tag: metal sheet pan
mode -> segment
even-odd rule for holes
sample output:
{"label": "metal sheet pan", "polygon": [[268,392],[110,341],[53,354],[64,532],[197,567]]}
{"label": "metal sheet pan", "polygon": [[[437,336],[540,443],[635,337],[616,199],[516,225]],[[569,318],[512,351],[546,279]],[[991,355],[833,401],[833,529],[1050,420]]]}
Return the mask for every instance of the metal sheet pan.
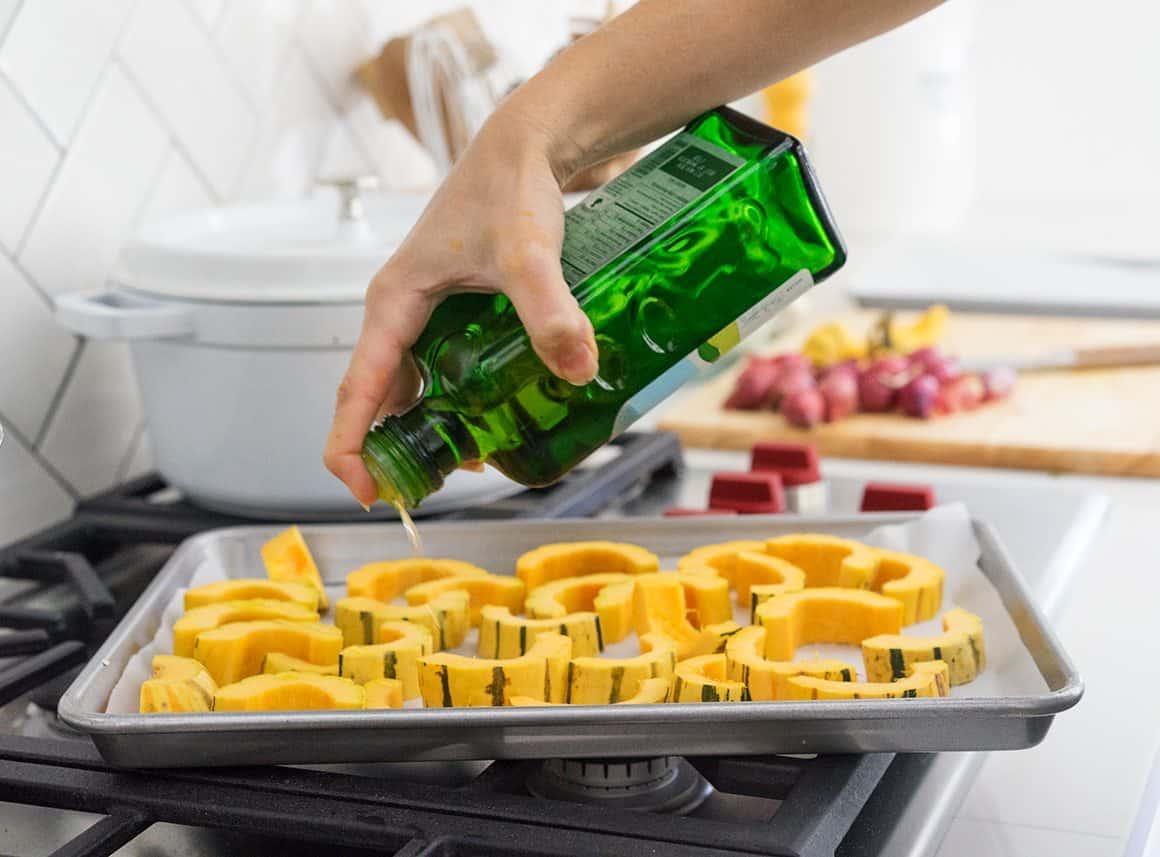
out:
{"label": "metal sheet pan", "polygon": [[[130,767],[319,763],[557,757],[633,757],[664,755],[1004,750],[1030,747],[1044,739],[1055,714],[1074,706],[1082,695],[1082,681],[1040,613],[990,526],[977,521],[972,523],[981,548],[980,568],[998,593],[1047,687],[1001,696],[895,701],[767,702],[667,705],[150,715],[106,714],[106,699],[131,656],[154,636],[164,607],[204,560],[219,561],[232,577],[262,575],[258,549],[278,528],[250,527],[211,530],[185,541],[63,696],[58,711],[64,721],[89,734],[108,761]],[[594,538],[633,541],[668,557],[727,538],[761,538],[804,529],[858,539],[880,523],[905,521],[911,516],[904,514],[834,518],[740,517],[723,524],[722,519],[646,519],[432,523],[421,528],[428,554],[462,557],[499,572],[512,567],[518,554],[545,542]],[[372,524],[303,527],[326,581],[337,582],[361,563],[408,552],[401,527]]]}

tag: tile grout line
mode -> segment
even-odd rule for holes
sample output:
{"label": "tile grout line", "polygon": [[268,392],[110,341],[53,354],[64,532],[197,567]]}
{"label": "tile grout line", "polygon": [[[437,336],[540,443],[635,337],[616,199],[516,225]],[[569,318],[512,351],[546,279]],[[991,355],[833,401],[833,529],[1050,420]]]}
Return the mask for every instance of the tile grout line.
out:
{"label": "tile grout line", "polygon": [[189,6],[188,0],[180,0],[180,4],[188,16],[193,19],[194,26],[204,34],[208,41],[220,67],[224,67],[225,73],[236,92],[246,103],[256,117],[262,115],[259,106],[254,97],[242,83],[228,58],[217,39],[218,30],[222,25],[228,11],[228,3],[218,14],[217,18],[212,25],[205,22],[197,12]]}
{"label": "tile grout line", "polygon": [[23,0],[18,0],[13,10],[10,18],[6,26],[0,29],[0,48],[1,50],[8,35],[14,27],[16,21],[19,16],[23,6]]}
{"label": "tile grout line", "polygon": [[66,146],[62,141],[58,140],[56,135],[44,121],[39,112],[34,109],[22,90],[3,69],[0,69],[0,80],[4,83],[15,99],[23,109],[31,118],[39,130],[46,136],[50,143],[62,157],[66,150]]}
{"label": "tile grout line", "polygon": [[222,197],[191,155],[183,142],[165,118],[152,98],[147,92],[130,68],[126,66],[120,54],[116,52],[110,66],[116,66],[130,83],[134,91],[146,106],[155,119],[165,131],[170,145],[180,153],[215,205],[221,205]]}
{"label": "tile grout line", "polygon": [[1055,827],[1039,824],[1031,824],[1023,822],[1015,822],[973,815],[968,812],[964,812],[955,817],[961,819],[981,823],[990,824],[1002,827],[1013,827],[1034,830],[1111,840],[1119,840],[1124,837],[1118,835],[1079,829],[1060,827]]}
{"label": "tile grout line", "polygon": [[55,468],[44,456],[37,452],[33,445],[28,440],[15,426],[0,413],[0,420],[3,424],[5,433],[11,435],[49,476],[63,490],[75,501],[80,500],[80,494]]}
{"label": "tile grout line", "polygon": [[55,392],[35,437],[32,446],[33,451],[39,451],[57,414],[67,389],[71,382],[87,345],[87,341],[80,337],[75,337],[76,343],[68,364]]}
{"label": "tile grout line", "polygon": [[127,450],[118,466],[115,477],[117,485],[126,481],[128,471],[135,456],[143,443],[146,425],[143,418],[135,427],[133,436]]}

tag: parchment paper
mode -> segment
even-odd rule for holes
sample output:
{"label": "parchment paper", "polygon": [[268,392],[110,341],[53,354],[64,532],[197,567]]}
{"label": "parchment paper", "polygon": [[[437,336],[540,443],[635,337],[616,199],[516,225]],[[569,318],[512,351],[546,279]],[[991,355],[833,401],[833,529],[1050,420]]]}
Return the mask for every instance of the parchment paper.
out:
{"label": "parchment paper", "polygon": [[[937,619],[905,627],[904,634],[917,636],[941,634],[941,612],[958,606],[982,617],[988,660],[986,671],[972,683],[951,689],[954,697],[994,697],[1011,695],[1011,688],[1019,688],[1022,694],[1047,692],[1047,686],[996,591],[978,567],[980,550],[964,505],[951,503],[934,509],[905,524],[879,527],[862,540],[875,546],[926,556],[946,571],[942,609]],[[182,614],[184,590],[179,590],[166,606],[157,634],[131,658],[108,699],[107,713],[137,713],[140,683],[149,677],[152,655],[172,652],[172,624]],[[839,658],[857,666],[863,679],[859,646],[811,645],[798,650],[797,659],[817,657]],[[226,569],[216,561],[207,559],[198,567],[191,580],[191,588],[227,578]],[[607,657],[626,657],[640,653],[635,634],[605,649]],[[477,632],[473,630],[456,653],[475,655]],[[331,604],[345,595],[344,585],[326,587]],[[662,568],[675,568],[678,556],[662,556]],[[735,609],[736,622],[748,624],[748,610]],[[421,707],[420,700],[409,700],[405,707]],[[323,621],[333,621],[328,613]]]}

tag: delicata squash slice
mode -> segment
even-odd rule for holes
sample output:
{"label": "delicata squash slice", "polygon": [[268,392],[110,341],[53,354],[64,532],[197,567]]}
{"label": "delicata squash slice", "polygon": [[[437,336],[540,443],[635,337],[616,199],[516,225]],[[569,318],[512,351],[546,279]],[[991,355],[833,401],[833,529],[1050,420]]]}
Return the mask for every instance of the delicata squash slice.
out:
{"label": "delicata squash slice", "polygon": [[370,709],[393,708],[395,709],[402,708],[404,699],[403,682],[397,679],[379,678],[370,681],[363,685],[365,697],[365,708]]}
{"label": "delicata squash slice", "polygon": [[839,682],[803,675],[791,677],[788,681],[788,699],[803,700],[862,699],[886,699],[949,696],[950,681],[946,664],[941,661],[916,663],[906,678],[887,683],[867,682]]}
{"label": "delicata squash slice", "polygon": [[896,681],[907,676],[916,664],[931,661],[943,661],[947,666],[951,686],[962,685],[974,680],[987,664],[982,619],[960,608],[946,611],[942,620],[944,631],[942,635],[927,637],[915,637],[899,635],[881,635],[862,640],[862,650],[867,679],[874,682]]}
{"label": "delicata squash slice", "polygon": [[596,574],[637,574],[659,570],[659,559],[655,554],[637,545],[608,541],[584,541],[547,544],[526,552],[517,559],[516,576],[525,583],[529,592],[545,584],[559,579]]}
{"label": "delicata squash slice", "polygon": [[728,679],[726,669],[726,656],[722,654],[709,654],[687,659],[677,663],[673,680],[672,696],[673,702],[709,702],[748,701],[750,697],[748,689],[742,682]]}
{"label": "delicata squash slice", "polygon": [[554,631],[571,638],[573,656],[594,656],[600,654],[604,648],[600,618],[595,612],[587,611],[571,613],[557,619],[531,619],[521,616],[514,616],[508,607],[497,605],[482,606],[478,648],[479,657],[510,658],[525,654],[540,633]]}
{"label": "delicata squash slice", "polygon": [[268,619],[281,619],[286,621],[315,623],[319,621],[318,612],[294,602],[265,599],[252,599],[211,604],[189,610],[176,620],[173,627],[173,648],[175,656],[192,657],[195,638],[202,632],[233,622]]}
{"label": "delicata squash slice", "polygon": [[943,585],[945,576],[944,571],[932,562],[920,556],[878,549],[874,549],[879,561],[872,584],[871,589],[899,601],[904,607],[903,624],[908,625],[932,619],[941,607]]}
{"label": "delicata squash slice", "polygon": [[521,580],[510,576],[487,575],[477,577],[447,578],[416,585],[406,590],[405,597],[410,605],[426,604],[438,596],[450,591],[466,591],[469,597],[469,620],[472,626],[479,626],[481,608],[486,605],[501,605],[518,612],[524,604],[525,586]]}
{"label": "delicata squash slice", "polygon": [[403,697],[407,699],[419,696],[418,669],[418,659],[433,652],[433,640],[430,630],[420,624],[397,621],[381,623],[378,630],[379,643],[346,647],[339,653],[339,674],[360,684],[382,678],[401,680]]}
{"label": "delicata squash slice", "polygon": [[758,606],[755,617],[766,632],[764,657],[772,661],[790,661],[798,647],[810,643],[839,643],[857,645],[863,640],[878,634],[896,634],[901,630],[903,605],[896,600],[873,592],[837,587],[821,587],[783,595],[766,601]]}
{"label": "delicata squash slice", "polygon": [[339,675],[339,663],[317,664],[279,652],[269,652],[263,660],[261,672],[265,674],[276,674],[288,672],[311,673],[322,675]]}
{"label": "delicata squash slice", "polygon": [[537,587],[527,596],[525,607],[527,614],[534,619],[560,619],[572,613],[594,611],[600,616],[604,643],[614,643],[626,638],[632,627],[633,591],[633,577],[625,574],[609,573],[559,579]]}
{"label": "delicata squash slice", "polygon": [[570,638],[550,632],[539,635],[526,654],[510,659],[475,658],[444,652],[421,657],[418,664],[420,689],[425,707],[433,708],[459,706],[500,706],[509,704],[513,696],[529,697],[550,702],[565,702],[567,688],[565,680],[571,653]]}
{"label": "delicata squash slice", "polygon": [[347,597],[335,602],[335,624],[341,630],[344,645],[368,645],[378,642],[377,631],[384,621],[405,621],[422,625],[431,631],[435,650],[454,648],[462,643],[469,627],[468,594],[459,590],[444,593],[421,605],[405,606],[387,603],[364,597]]}
{"label": "delicata squash slice", "polygon": [[[614,704],[620,705],[629,704],[653,704],[669,702],[671,680],[664,678],[648,678],[641,681],[637,692],[632,696],[621,700]],[[522,707],[566,704],[564,703],[550,703],[528,697],[512,697],[511,706]]]}
{"label": "delicata squash slice", "polygon": [[365,707],[366,696],[363,688],[346,678],[305,673],[282,673],[274,675],[264,674],[251,676],[219,688],[213,698],[213,711],[218,712],[329,710],[340,709],[360,709]]}
{"label": "delicata squash slice", "polygon": [[[636,576],[633,580],[634,590],[634,626],[638,635],[654,634],[665,638],[673,644],[678,660],[716,652],[719,645],[723,650],[725,638],[740,629],[733,621],[697,628],[689,621],[685,587],[680,573],[650,573]],[[728,607],[728,590],[719,590]],[[723,584],[725,580],[718,578],[706,578]]]}
{"label": "delicata squash slice", "polygon": [[645,634],[640,639],[642,654],[628,658],[578,657],[571,659],[567,669],[567,701],[573,704],[610,704],[620,702],[637,695],[644,680],[651,678],[671,679],[677,662],[675,647],[671,641],[661,635]]}
{"label": "delicata squash slice", "polygon": [[[736,601],[739,606],[751,605],[751,593],[754,586],[760,587],[763,595],[761,600],[782,593],[801,590],[805,585],[805,573],[789,561],[767,554],[760,545],[756,550],[741,550],[728,555],[728,561],[718,557],[716,566],[702,565],[689,558],[696,555],[697,550],[681,561],[679,568],[686,573],[694,573],[701,568],[711,568],[726,580],[735,593]],[[751,545],[760,543],[736,542],[731,544]]]}
{"label": "delicata squash slice", "polygon": [[219,685],[229,684],[260,673],[264,658],[271,652],[281,652],[320,665],[336,663],[342,646],[342,633],[335,626],[278,620],[259,620],[233,623],[200,633],[195,640],[193,657],[205,665],[210,674]]}
{"label": "delicata squash slice", "polygon": [[749,626],[731,636],[725,647],[726,663],[726,673],[729,679],[740,682],[746,686],[751,700],[776,700],[789,698],[789,679],[794,676],[803,675],[834,681],[850,682],[857,679],[857,671],[853,665],[838,660],[818,659],[799,661],[768,661],[763,654],[765,646],[765,628]]}
{"label": "delicata squash slice", "polygon": [[319,597],[318,608],[324,610],[329,606],[320,572],[299,528],[295,525],[280,533],[265,543],[261,549],[261,555],[269,578],[274,581],[286,581],[304,583],[316,589]]}
{"label": "delicata squash slice", "polygon": [[152,677],[141,684],[139,695],[139,712],[144,713],[179,713],[209,711],[212,705],[212,697],[217,685],[201,663],[191,658],[168,655],[155,655],[151,662]]}
{"label": "delicata squash slice", "polygon": [[460,560],[416,557],[412,558],[370,563],[348,574],[346,581],[348,596],[371,598],[387,603],[412,587],[432,581],[452,578],[488,576],[488,571]]}
{"label": "delicata squash slice", "polygon": [[868,589],[874,581],[879,562],[879,556],[875,550],[859,542],[821,534],[793,534],[770,539],[764,545],[765,552],[795,565],[805,573],[805,587],[839,587],[857,589]]}
{"label": "delicata squash slice", "polygon": [[184,594],[184,609],[188,611],[211,604],[232,601],[260,599],[294,602],[314,612],[319,609],[320,594],[317,588],[310,584],[288,581],[278,581],[261,578],[241,578],[219,581],[190,589]]}

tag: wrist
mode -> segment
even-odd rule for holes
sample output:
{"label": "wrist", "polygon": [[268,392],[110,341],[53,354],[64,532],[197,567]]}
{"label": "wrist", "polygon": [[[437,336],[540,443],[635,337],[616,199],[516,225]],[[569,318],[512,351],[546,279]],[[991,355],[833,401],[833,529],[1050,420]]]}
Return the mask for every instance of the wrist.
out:
{"label": "wrist", "polygon": [[546,161],[561,189],[575,173],[589,165],[588,154],[562,122],[553,121],[553,111],[541,111],[519,98],[518,91],[489,118],[480,133],[496,139],[510,151],[528,153],[533,157]]}

